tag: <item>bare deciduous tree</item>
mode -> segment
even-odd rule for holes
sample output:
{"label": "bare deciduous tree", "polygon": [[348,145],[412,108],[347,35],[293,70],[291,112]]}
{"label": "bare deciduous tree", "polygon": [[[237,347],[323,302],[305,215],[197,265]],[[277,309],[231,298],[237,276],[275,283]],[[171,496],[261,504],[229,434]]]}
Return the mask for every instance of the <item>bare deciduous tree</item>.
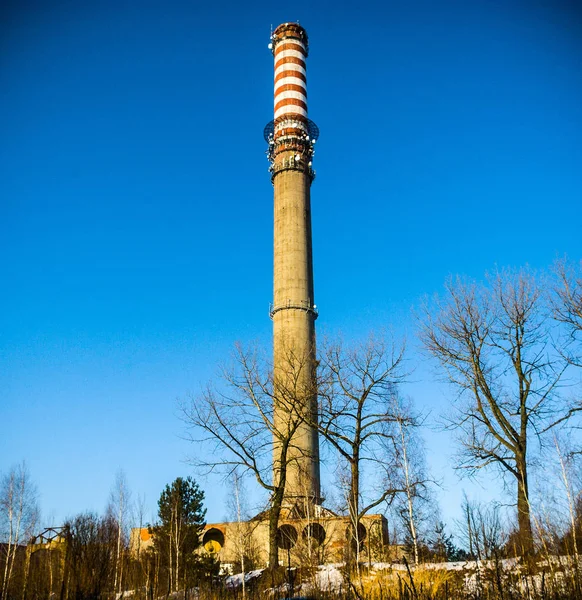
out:
{"label": "bare deciduous tree", "polygon": [[496,504],[486,504],[469,500],[465,493],[462,504],[463,518],[456,523],[460,538],[468,550],[470,558],[475,558],[479,561],[495,558],[507,540],[507,535],[502,520],[500,505]]}
{"label": "bare deciduous tree", "polygon": [[[259,356],[258,351],[246,351],[237,344],[234,368],[223,368],[220,387],[209,385],[199,396],[193,397],[189,403],[182,405],[182,416],[188,428],[188,439],[194,442],[203,443],[209,452],[202,458],[198,455],[192,459],[193,463],[210,471],[218,469],[229,475],[238,469],[243,473],[250,472],[261,487],[270,493],[269,526],[269,568],[278,568],[277,530],[284,498],[290,456],[294,447],[293,438],[298,429],[306,421],[301,409],[301,398],[308,397],[314,390],[303,390],[305,378],[302,372],[305,362],[290,353],[287,361],[281,361],[281,370],[288,369],[286,374],[279,373],[277,381],[273,380],[272,369],[265,359]],[[274,403],[287,414],[287,418],[281,422],[274,422]]]}
{"label": "bare deciduous tree", "polygon": [[394,407],[394,417],[396,418],[394,463],[396,468],[395,479],[395,487],[404,491],[396,498],[394,510],[404,524],[407,536],[412,547],[415,564],[419,564],[420,558],[420,540],[422,536],[422,525],[428,515],[427,506],[434,503],[434,499],[430,496],[428,485],[430,483],[425,462],[425,450],[416,426],[420,425],[422,420],[418,415],[414,415],[411,401],[400,400]]}
{"label": "bare deciduous tree", "polygon": [[572,485],[571,476],[569,472],[571,465],[567,464],[571,462],[572,453],[564,454],[558,439],[554,434],[554,443],[557,457],[559,462],[562,482],[567,501],[568,513],[570,524],[572,543],[572,548],[576,566],[579,566],[579,552],[576,533],[576,505],[577,495]]}
{"label": "bare deciduous tree", "polygon": [[[364,344],[348,349],[341,342],[324,344],[320,355],[318,392],[319,396],[319,422],[315,423],[323,437],[347,464],[349,469],[347,502],[357,556],[360,548],[359,525],[362,517],[371,510],[393,497],[396,491],[391,483],[393,462],[386,458],[386,453],[393,454],[395,435],[394,425],[402,416],[396,406],[398,402],[397,385],[404,378],[403,369],[404,345],[371,336]],[[364,465],[376,471],[374,479],[382,484],[377,490],[367,489],[367,494],[363,494],[362,479]]]}
{"label": "bare deciduous tree", "polygon": [[2,544],[4,566],[0,598],[4,599],[9,597],[9,590],[19,545],[27,543],[33,534],[34,529],[38,521],[39,512],[37,499],[38,495],[35,486],[31,481],[26,464],[22,463],[11,468],[9,472],[3,477],[0,487],[0,540]]}
{"label": "bare deciduous tree", "polygon": [[556,392],[566,369],[566,363],[551,345],[551,321],[543,293],[534,276],[526,271],[513,272],[503,271],[488,279],[486,284],[465,283],[458,278],[447,283],[445,298],[435,299],[435,306],[425,306],[420,335],[430,354],[436,358],[447,380],[459,393],[456,418],[450,425],[459,430],[462,449],[459,466],[473,473],[485,467],[495,465],[517,485],[517,509],[518,527],[524,553],[530,551],[533,543],[528,488],[529,449],[533,436],[538,438],[572,413]]}
{"label": "bare deciduous tree", "polygon": [[115,560],[114,589],[116,593],[121,593],[123,578],[124,554],[128,545],[129,537],[129,531],[128,531],[131,501],[131,493],[128,486],[124,472],[121,470],[117,472],[114,485],[111,491],[107,512],[111,519],[116,523],[117,529],[117,534]]}
{"label": "bare deciduous tree", "polygon": [[254,539],[254,532],[259,523],[258,521],[252,519],[247,500],[248,496],[247,491],[243,477],[237,471],[233,471],[230,482],[232,487],[232,492],[229,496],[227,503],[230,514],[233,520],[233,536],[231,540],[237,557],[237,567],[242,575],[242,594],[243,600],[247,597],[245,575],[251,570],[257,568],[258,560],[258,554]]}
{"label": "bare deciduous tree", "polygon": [[93,513],[88,512],[77,515],[65,523],[68,532],[66,553],[63,559],[64,563],[62,598],[96,598],[112,590],[116,536],[115,522],[109,517],[100,517]]}

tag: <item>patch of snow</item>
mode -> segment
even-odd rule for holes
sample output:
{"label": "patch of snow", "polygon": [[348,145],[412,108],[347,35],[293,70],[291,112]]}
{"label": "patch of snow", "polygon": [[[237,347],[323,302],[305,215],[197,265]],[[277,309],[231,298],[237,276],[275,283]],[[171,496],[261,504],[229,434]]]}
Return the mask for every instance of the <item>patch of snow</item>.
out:
{"label": "patch of snow", "polygon": [[[226,577],[225,581],[225,585],[227,588],[236,589],[242,586],[243,577],[243,573],[239,573]],[[260,576],[264,571],[264,569],[258,569],[256,570],[250,571],[244,574],[244,579],[245,583],[246,583]]]}
{"label": "patch of snow", "polygon": [[321,565],[315,575],[316,586],[322,591],[335,592],[341,591],[344,581],[343,575],[339,569],[337,564],[329,564],[325,565]]}
{"label": "patch of snow", "polygon": [[[423,563],[419,565],[409,564],[409,568],[413,572],[416,570],[440,570],[453,571],[476,570],[485,568],[490,569],[495,568],[496,564],[494,560],[488,560],[484,561],[467,561]],[[406,564],[396,563],[372,563],[372,567],[377,570],[388,570],[407,571]],[[498,563],[503,570],[512,570],[518,567],[521,558],[500,559]]]}

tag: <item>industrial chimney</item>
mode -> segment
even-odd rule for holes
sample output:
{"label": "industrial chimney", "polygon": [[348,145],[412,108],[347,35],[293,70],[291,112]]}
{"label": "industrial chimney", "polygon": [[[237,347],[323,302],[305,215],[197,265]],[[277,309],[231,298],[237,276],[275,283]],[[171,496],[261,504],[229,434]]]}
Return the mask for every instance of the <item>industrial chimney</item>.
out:
{"label": "industrial chimney", "polygon": [[[286,23],[277,27],[272,34],[270,47],[274,57],[274,120],[266,126],[264,134],[269,146],[268,153],[272,183],[274,187],[274,297],[270,312],[273,324],[275,403],[275,428],[283,432],[298,413],[306,417],[292,437],[287,463],[286,504],[301,510],[306,501],[317,505],[321,504],[318,435],[314,422],[317,416],[315,320],[317,313],[314,297],[310,200],[310,187],[315,175],[312,165],[315,143],[319,133],[317,126],[308,117],[306,79],[306,60],[308,53],[308,38],[305,29],[296,23]],[[280,442],[275,438],[274,474],[276,478],[280,468],[278,446]]]}

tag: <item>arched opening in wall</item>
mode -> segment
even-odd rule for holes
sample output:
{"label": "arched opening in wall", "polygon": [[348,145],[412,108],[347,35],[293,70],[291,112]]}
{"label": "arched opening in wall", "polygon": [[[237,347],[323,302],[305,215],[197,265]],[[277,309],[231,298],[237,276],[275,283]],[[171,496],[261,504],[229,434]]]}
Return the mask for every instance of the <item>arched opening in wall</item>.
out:
{"label": "arched opening in wall", "polygon": [[322,545],[324,541],[326,536],[326,532],[324,528],[321,524],[317,523],[313,523],[306,526],[303,530],[302,535],[303,539],[307,542],[310,540],[312,541],[310,542],[318,546]]}
{"label": "arched opening in wall", "polygon": [[356,531],[351,523],[346,529],[346,537],[349,541],[354,551],[359,547],[359,550],[362,551],[364,547],[364,542],[367,536],[367,531],[365,527],[362,523],[359,523]]}
{"label": "arched opening in wall", "polygon": [[277,534],[277,544],[278,548],[285,550],[289,550],[293,548],[297,541],[298,535],[296,529],[292,525],[286,524],[278,528]]}
{"label": "arched opening in wall", "polygon": [[210,554],[215,554],[219,552],[224,545],[225,539],[224,533],[217,528],[214,527],[207,530],[203,535],[202,544],[206,551]]}

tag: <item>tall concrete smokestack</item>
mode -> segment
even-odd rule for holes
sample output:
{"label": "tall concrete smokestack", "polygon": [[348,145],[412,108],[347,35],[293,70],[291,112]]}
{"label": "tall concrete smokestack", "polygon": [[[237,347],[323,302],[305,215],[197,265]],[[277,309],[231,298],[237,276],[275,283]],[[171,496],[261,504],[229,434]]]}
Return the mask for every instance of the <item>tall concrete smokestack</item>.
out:
{"label": "tall concrete smokestack", "polygon": [[[310,187],[314,177],[312,162],[315,143],[319,133],[316,125],[308,119],[306,80],[306,60],[308,53],[308,37],[303,27],[295,23],[286,23],[277,27],[272,34],[270,47],[274,56],[275,67],[274,88],[274,120],[265,127],[265,138],[269,144],[268,152],[274,190],[274,298],[270,313],[273,323],[275,400],[275,425],[284,429],[295,410],[317,417],[315,323],[317,313],[314,298],[310,201]],[[292,438],[287,465],[286,504],[300,507],[306,500],[320,505],[319,445],[317,429],[304,422]],[[277,383],[283,388],[294,390],[294,409],[290,408],[287,401],[277,401]],[[275,441],[275,477],[280,466],[277,462],[278,445]]]}

